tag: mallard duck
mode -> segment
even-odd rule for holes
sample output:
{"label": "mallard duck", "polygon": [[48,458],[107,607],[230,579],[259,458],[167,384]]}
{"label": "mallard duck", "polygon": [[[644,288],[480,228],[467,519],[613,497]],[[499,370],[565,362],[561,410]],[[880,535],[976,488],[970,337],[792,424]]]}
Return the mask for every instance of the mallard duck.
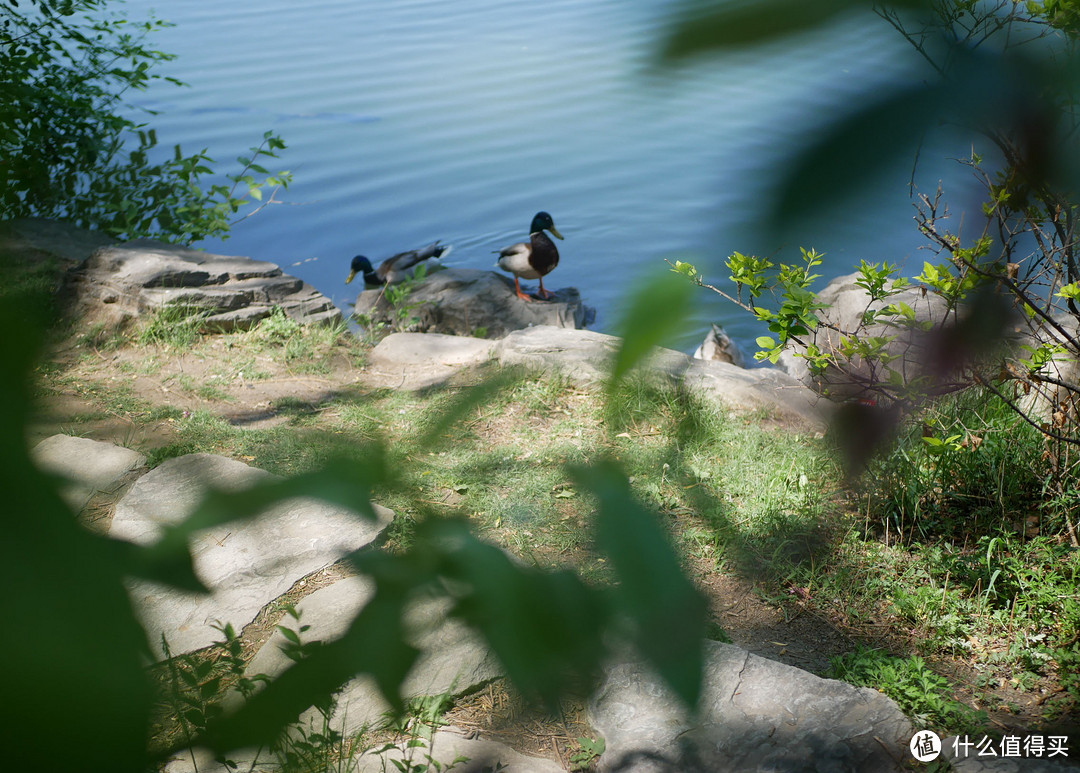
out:
{"label": "mallard duck", "polygon": [[358,273],[363,273],[366,284],[371,285],[395,284],[404,281],[412,275],[411,269],[425,260],[444,257],[451,251],[452,245],[441,245],[437,242],[422,248],[397,254],[383,261],[376,270],[366,256],[356,255],[351,262],[351,269],[345,284],[351,283]]}
{"label": "mallard duck", "polygon": [[544,299],[549,299],[555,296],[544,288],[542,278],[549,273],[558,265],[559,255],[556,245],[546,234],[545,230],[560,239],[564,239],[556,228],[550,214],[542,211],[535,215],[530,226],[530,241],[514,244],[499,251],[498,267],[515,275],[516,294],[520,298],[529,302],[534,299],[521,291],[519,279],[540,279],[538,296]]}

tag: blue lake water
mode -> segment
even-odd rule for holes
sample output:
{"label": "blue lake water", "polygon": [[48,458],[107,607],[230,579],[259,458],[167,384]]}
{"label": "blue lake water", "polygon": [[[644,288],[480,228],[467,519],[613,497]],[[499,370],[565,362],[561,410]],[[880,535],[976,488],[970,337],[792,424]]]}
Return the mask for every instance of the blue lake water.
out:
{"label": "blue lake water", "polygon": [[[293,170],[296,182],[277,205],[238,225],[227,243],[202,242],[205,249],[271,260],[314,285],[348,311],[358,288],[344,283],[352,254],[379,258],[440,239],[455,245],[449,264],[472,268],[494,268],[494,249],[525,238],[534,212],[547,209],[564,235],[561,264],[545,283],[549,288],[576,286],[598,313],[594,329],[610,332],[618,320],[621,302],[643,276],[665,269],[665,258],[695,261],[712,283],[724,284],[723,258],[734,251],[796,256],[798,243],[782,244],[755,225],[768,205],[769,186],[799,144],[825,123],[888,84],[922,77],[917,59],[903,40],[872,13],[835,24],[822,38],[791,40],[747,53],[703,60],[667,72],[652,66],[672,2],[630,3],[613,0],[552,0],[544,4],[497,0],[399,0],[384,2],[264,0],[257,5],[191,0],[127,0],[125,14],[140,19],[152,11],[177,25],[153,37],[154,46],[178,56],[160,71],[191,84],[184,90],[160,82],[132,101],[162,112],[151,120],[163,145],[182,144],[186,152],[206,148],[218,162],[232,161],[271,128],[290,144],[277,168]],[[908,263],[917,272],[923,258],[908,195],[909,160],[856,201],[823,219],[800,243],[827,253],[826,277],[849,272],[860,259]],[[721,322],[747,350],[760,330],[742,311],[702,290],[692,329],[672,344],[690,350],[711,321]],[[921,177],[962,176],[954,163],[933,167],[936,154],[923,149]]]}

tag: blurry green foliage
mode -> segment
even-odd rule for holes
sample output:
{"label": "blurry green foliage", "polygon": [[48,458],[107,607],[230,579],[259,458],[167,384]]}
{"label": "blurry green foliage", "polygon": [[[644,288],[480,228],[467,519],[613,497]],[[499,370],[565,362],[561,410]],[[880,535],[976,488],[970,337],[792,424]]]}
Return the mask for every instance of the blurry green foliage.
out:
{"label": "blurry green foliage", "polygon": [[[370,497],[374,486],[408,495],[399,466],[415,455],[399,447],[392,456],[379,446],[321,469],[239,492],[211,492],[186,521],[166,528],[154,545],[138,546],[94,535],[82,528],[57,494],[57,483],[36,470],[24,445],[30,406],[29,379],[45,319],[44,288],[37,295],[9,293],[0,310],[0,322],[26,333],[0,340],[0,467],[10,496],[5,540],[0,541],[0,578],[10,592],[7,621],[11,634],[0,640],[0,661],[8,665],[0,731],[13,770],[143,771],[148,763],[146,748],[152,693],[145,665],[150,651],[124,587],[125,578],[141,577],[191,592],[205,591],[194,570],[187,543],[194,531],[254,517],[281,499],[311,495],[374,518]],[[356,569],[374,580],[376,592],[339,639],[314,649],[260,691],[250,695],[236,714],[224,716],[206,706],[184,702],[186,729],[221,756],[237,748],[270,743],[308,707],[322,705],[341,685],[358,674],[369,673],[392,706],[405,710],[399,688],[419,655],[406,639],[403,615],[408,604],[419,596],[442,595],[452,600],[452,614],[481,633],[521,692],[552,707],[570,689],[590,689],[604,662],[629,641],[687,704],[694,706],[700,693],[705,602],[685,576],[661,522],[631,492],[625,473],[613,462],[600,460],[573,470],[579,491],[597,500],[596,544],[611,566],[615,584],[597,587],[566,570],[546,571],[522,564],[499,548],[476,537],[463,519],[432,517],[420,521],[405,552],[362,551],[351,557]],[[508,383],[497,379],[449,402],[445,416],[417,438],[425,451],[440,441],[445,430]],[[196,703],[217,684],[217,675],[185,671],[181,662],[177,677],[197,690]],[[626,345],[644,351],[640,339]]]}

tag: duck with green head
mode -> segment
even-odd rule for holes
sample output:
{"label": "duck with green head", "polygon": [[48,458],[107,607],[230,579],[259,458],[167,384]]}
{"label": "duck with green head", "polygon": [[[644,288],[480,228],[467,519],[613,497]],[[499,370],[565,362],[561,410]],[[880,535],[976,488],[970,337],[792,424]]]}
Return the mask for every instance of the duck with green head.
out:
{"label": "duck with green head", "polygon": [[376,269],[368,258],[362,255],[355,256],[352,260],[346,284],[351,283],[357,274],[362,273],[366,284],[376,286],[403,282],[412,275],[412,271],[416,265],[428,259],[445,257],[451,250],[453,245],[442,245],[437,242],[425,247],[397,254],[385,260]]}
{"label": "duck with green head", "polygon": [[522,291],[520,287],[520,279],[540,279],[538,296],[546,300],[553,298],[554,294],[545,290],[542,279],[558,265],[559,255],[556,245],[544,231],[548,231],[560,240],[564,238],[555,227],[552,216],[546,212],[542,211],[535,215],[530,226],[530,241],[514,244],[499,251],[498,266],[514,275],[516,293],[519,298],[530,302],[533,298]]}

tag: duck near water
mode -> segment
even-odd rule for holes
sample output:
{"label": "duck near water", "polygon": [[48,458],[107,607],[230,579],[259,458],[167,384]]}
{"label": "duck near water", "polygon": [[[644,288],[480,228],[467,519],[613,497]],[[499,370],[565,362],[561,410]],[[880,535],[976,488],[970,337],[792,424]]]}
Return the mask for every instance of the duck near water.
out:
{"label": "duck near water", "polygon": [[403,282],[412,275],[412,269],[421,262],[433,258],[441,258],[451,251],[453,245],[441,245],[438,241],[423,248],[397,254],[385,260],[376,269],[368,258],[362,255],[355,256],[351,262],[351,269],[345,284],[351,283],[358,273],[363,273],[365,284],[378,286]]}
{"label": "duck near water", "polygon": [[540,279],[538,297],[550,300],[555,295],[544,288],[542,279],[558,265],[559,255],[556,245],[547,235],[546,230],[559,239],[564,238],[555,227],[552,216],[546,212],[541,211],[534,216],[530,229],[530,241],[514,244],[499,251],[498,267],[515,275],[516,296],[530,302],[532,297],[522,292],[519,279]]}

